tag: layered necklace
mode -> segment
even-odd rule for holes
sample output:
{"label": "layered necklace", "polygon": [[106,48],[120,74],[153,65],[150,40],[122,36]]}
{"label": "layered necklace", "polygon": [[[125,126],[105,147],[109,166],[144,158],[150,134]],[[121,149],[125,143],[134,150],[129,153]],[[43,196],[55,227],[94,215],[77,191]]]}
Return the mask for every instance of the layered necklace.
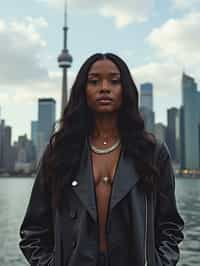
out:
{"label": "layered necklace", "polygon": [[90,143],[91,150],[96,153],[99,154],[106,154],[111,152],[115,150],[119,146],[121,142],[120,143],[120,139],[119,139],[110,147],[102,149],[101,147],[101,149],[96,147]]}
{"label": "layered necklace", "polygon": [[[100,155],[107,154],[113,151],[118,148],[121,142],[120,139],[117,139],[117,140],[111,147],[105,148],[104,149],[95,147],[90,141],[90,147],[93,152]],[[101,182],[106,185],[112,184],[112,183],[111,179],[107,176],[104,176],[101,178]],[[104,145],[107,144],[106,140],[105,142],[104,140]]]}

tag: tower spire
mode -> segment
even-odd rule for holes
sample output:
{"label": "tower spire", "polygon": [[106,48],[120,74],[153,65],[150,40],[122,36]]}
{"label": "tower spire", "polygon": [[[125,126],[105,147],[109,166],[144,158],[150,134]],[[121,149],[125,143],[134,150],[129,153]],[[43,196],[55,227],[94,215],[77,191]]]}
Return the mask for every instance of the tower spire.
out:
{"label": "tower spire", "polygon": [[65,0],[64,5],[64,28],[63,26],[64,33],[64,49],[67,49],[67,33],[68,29],[67,24],[67,0]]}
{"label": "tower spire", "polygon": [[67,27],[67,0],[65,0],[64,7],[64,26]]}
{"label": "tower spire", "polygon": [[63,29],[64,35],[64,46],[62,51],[58,58],[59,67],[63,69],[63,74],[62,87],[61,106],[61,116],[62,116],[65,106],[66,106],[68,97],[67,92],[67,71],[69,67],[70,69],[73,60],[72,57],[69,52],[67,46],[67,34],[68,30],[67,19],[67,10],[68,12],[67,0],[65,0],[64,3],[64,25]]}

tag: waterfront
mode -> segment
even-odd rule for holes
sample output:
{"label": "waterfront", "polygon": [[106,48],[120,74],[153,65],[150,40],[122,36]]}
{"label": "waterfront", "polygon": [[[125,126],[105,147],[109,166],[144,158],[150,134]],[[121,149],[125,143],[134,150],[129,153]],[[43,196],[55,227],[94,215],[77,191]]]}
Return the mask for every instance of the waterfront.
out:
{"label": "waterfront", "polygon": [[[25,210],[30,194],[33,182],[33,178],[2,178],[0,181],[0,236],[0,266],[19,266],[28,265],[22,256],[18,247],[19,235],[19,227],[24,215]],[[176,179],[176,190],[177,204],[184,219],[185,223],[185,231],[184,229],[185,239],[180,246],[181,250],[181,258],[178,266],[198,266],[200,259],[200,239],[199,241],[200,232],[200,179]]]}

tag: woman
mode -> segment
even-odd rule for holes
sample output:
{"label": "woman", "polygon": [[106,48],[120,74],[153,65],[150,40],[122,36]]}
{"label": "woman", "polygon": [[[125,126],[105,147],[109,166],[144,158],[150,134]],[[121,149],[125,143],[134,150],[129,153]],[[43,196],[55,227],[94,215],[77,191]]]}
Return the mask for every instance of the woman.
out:
{"label": "woman", "polygon": [[183,239],[183,231],[184,223],[176,207],[174,174],[169,151],[165,142],[159,143],[154,136],[146,131],[144,127],[144,122],[138,110],[138,92],[127,66],[122,59],[113,54],[96,54],[87,59],[81,68],[73,85],[69,101],[63,113],[59,130],[53,135],[44,153],[40,163],[26,214],[20,229],[21,240],[20,248],[31,265],[82,266],[140,266],[145,265],[152,266],[175,265],[179,259],[179,249],[178,245]]}

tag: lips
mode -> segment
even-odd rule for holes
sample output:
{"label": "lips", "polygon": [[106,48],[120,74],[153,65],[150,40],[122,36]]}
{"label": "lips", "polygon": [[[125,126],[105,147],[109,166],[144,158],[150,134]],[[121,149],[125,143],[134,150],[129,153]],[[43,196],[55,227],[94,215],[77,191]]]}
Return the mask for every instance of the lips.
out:
{"label": "lips", "polygon": [[97,98],[97,101],[108,102],[112,101],[112,98],[111,97],[107,97],[104,96]]}
{"label": "lips", "polygon": [[103,99],[98,99],[97,101],[98,105],[105,106],[111,105],[113,101],[111,100],[113,99],[105,98],[101,98]]}

